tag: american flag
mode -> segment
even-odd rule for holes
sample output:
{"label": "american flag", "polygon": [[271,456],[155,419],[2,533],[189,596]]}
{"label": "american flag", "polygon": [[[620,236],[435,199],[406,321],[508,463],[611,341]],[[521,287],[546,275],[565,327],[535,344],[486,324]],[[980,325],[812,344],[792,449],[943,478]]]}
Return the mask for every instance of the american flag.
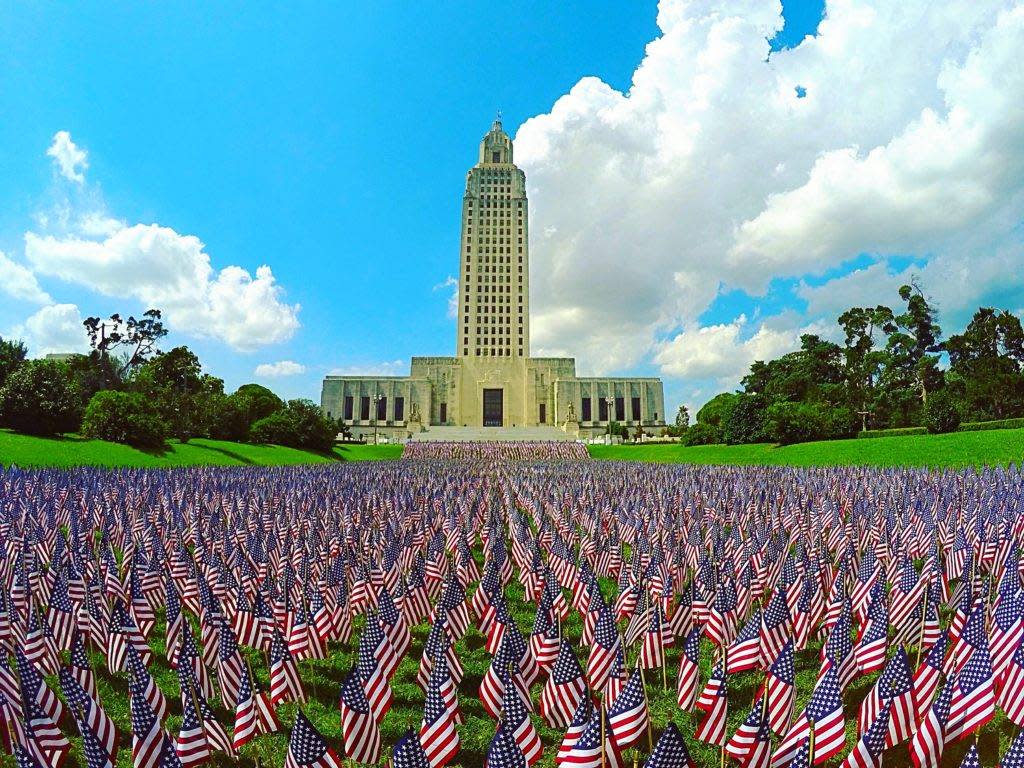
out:
{"label": "american flag", "polygon": [[118,734],[113,721],[106,713],[82,687],[73,676],[68,667],[61,667],[59,674],[59,680],[64,699],[73,711],[82,717],[80,725],[84,724],[102,745],[105,751],[112,759],[116,759]]}
{"label": "american flag", "polygon": [[924,661],[920,666],[914,677],[914,690],[917,720],[921,721],[938,687],[943,668],[949,637],[947,632],[943,630],[929,651]]}
{"label": "american flag", "polygon": [[845,726],[838,672],[832,667],[818,681],[805,709],[797,718],[773,755],[772,766],[794,763],[801,744],[810,737],[813,730],[815,745],[814,760],[815,764],[823,762],[842,750],[845,739]]}
{"label": "american flag", "polygon": [[113,768],[115,757],[111,752],[101,735],[96,732],[89,720],[89,709],[98,707],[93,703],[80,710],[81,717],[75,717],[82,739],[82,747],[85,755],[87,768]]}
{"label": "american flag", "polygon": [[889,726],[886,747],[891,747],[903,742],[911,736],[915,722],[915,702],[909,660],[904,649],[900,648],[890,660],[873,688],[862,701],[859,713],[859,732],[862,736],[868,727],[876,722],[882,710],[887,710],[890,716],[888,720]]}
{"label": "american flag", "polygon": [[993,676],[986,642],[983,638],[981,646],[974,649],[969,659],[957,676],[957,683],[951,700],[949,722],[947,729],[947,742],[964,738],[992,718],[994,714]]}
{"label": "american flag", "polygon": [[771,735],[767,715],[767,704],[763,693],[754,702],[747,716],[725,745],[725,752],[745,768],[765,768],[770,760],[771,744],[770,739]]}
{"label": "american flag", "polygon": [[886,660],[889,625],[887,604],[882,582],[876,581],[871,593],[866,622],[854,650],[854,656],[858,670],[864,675],[881,669]]}
{"label": "american flag", "polygon": [[652,669],[663,666],[665,662],[665,633],[662,622],[660,605],[656,604],[651,607],[647,630],[644,634],[637,665],[646,669]]}
{"label": "american flag", "polygon": [[787,593],[783,586],[776,590],[763,614],[760,634],[761,666],[766,667],[777,658],[782,648],[793,635],[793,626],[787,602]]}
{"label": "american flag", "polygon": [[529,766],[533,766],[542,757],[543,747],[541,741],[530,719],[528,710],[519,692],[514,685],[505,687],[502,703],[502,721],[499,727],[510,733],[524,756]]}
{"label": "american flag", "polygon": [[667,725],[653,751],[646,761],[644,768],[695,768],[695,765],[688,752],[684,739],[674,722],[670,721]]}
{"label": "american flag", "polygon": [[98,701],[95,676],[86,651],[83,634],[76,630],[72,639],[69,670],[72,676],[77,682],[93,699]]}
{"label": "american flag", "polygon": [[392,756],[390,761],[389,768],[432,768],[418,736],[410,729],[399,739],[392,751]]}
{"label": "american flag", "polygon": [[728,649],[729,674],[731,674],[752,669],[762,665],[760,632],[762,619],[761,609],[756,609]]}
{"label": "american flag", "polygon": [[[297,708],[295,723],[290,734],[289,745],[284,768],[343,768],[343,764],[335,752],[327,745],[322,736],[309,721],[301,710]],[[376,753],[372,759],[365,762],[375,762],[377,758]],[[379,754],[379,742],[375,751]],[[350,680],[355,676],[350,675]]]}
{"label": "american flag", "polygon": [[280,731],[280,723],[266,694],[254,685],[248,667],[243,667],[235,711],[232,745],[236,751],[258,735]]}
{"label": "american flag", "polygon": [[999,705],[1005,711],[1007,718],[1019,726],[1024,727],[1024,643],[1018,645],[1011,658],[1001,685],[998,698]]}
{"label": "american flag", "polygon": [[726,732],[728,701],[728,680],[721,662],[712,669],[710,679],[698,702],[698,706],[707,713],[695,732],[695,738],[703,742],[725,747],[726,739]]}
{"label": "american flag", "polygon": [[278,628],[274,625],[269,656],[269,673],[271,702],[275,705],[283,702],[295,700],[304,702],[305,698],[295,660],[291,655]]}
{"label": "american flag", "polygon": [[607,713],[612,738],[621,752],[639,742],[648,729],[650,720],[647,698],[640,672],[637,668],[614,701]]}
{"label": "american flag", "polygon": [[624,762],[611,737],[606,712],[594,710],[589,721],[579,737],[569,750],[561,750],[556,761],[559,766],[567,766],[571,768],[624,768]]}
{"label": "american flag", "polygon": [[1024,765],[1024,730],[1020,730],[1012,742],[1009,748],[1000,761],[999,768],[1022,768]]}
{"label": "american flag", "polygon": [[563,759],[572,749],[594,715],[595,710],[592,700],[588,697],[583,697],[563,737],[555,761],[559,766]]}
{"label": "american flag", "polygon": [[621,645],[621,638],[610,609],[602,605],[595,626],[587,666],[587,675],[591,688],[598,690],[604,687],[609,671]]}
{"label": "american flag", "polygon": [[341,688],[339,699],[339,706],[341,714],[341,723],[346,755],[360,763],[375,763],[379,757],[381,746],[379,730],[357,672],[354,668],[347,677]]}
{"label": "american flag", "polygon": [[505,727],[504,723],[500,723],[490,744],[484,762],[485,768],[528,768],[527,759],[513,737]]}
{"label": "american flag", "polygon": [[976,744],[972,743],[969,747],[966,753],[960,764],[960,768],[981,768]]}
{"label": "american flag", "polygon": [[677,695],[677,704],[684,711],[691,711],[697,698],[700,669],[699,664],[699,649],[702,632],[700,627],[694,627],[687,636],[680,657],[680,666],[678,674]]}
{"label": "american flag", "polygon": [[[847,599],[823,646],[822,651],[823,662],[819,675],[819,681],[829,670],[834,669],[836,673],[836,679],[841,693],[856,674],[856,665],[852,650],[852,642],[850,636],[852,620],[849,601]],[[817,744],[814,752],[817,754]]]}
{"label": "american flag", "polygon": [[456,725],[461,722],[456,691],[445,663],[433,666],[425,697],[423,717],[419,733],[419,737],[431,768],[440,768],[454,758],[459,752],[460,740]]}
{"label": "american flag", "polygon": [[[189,684],[182,685],[182,706],[183,712],[181,724],[176,742],[176,752],[184,768],[209,761],[211,753],[195,691]],[[182,674],[182,668],[179,667],[179,678]]]}
{"label": "american flag", "polygon": [[916,768],[938,768],[946,741],[945,737],[951,702],[955,686],[955,679],[948,679],[937,697],[928,709],[917,730],[913,734],[910,746],[911,757]]}
{"label": "american flag", "polygon": [[218,666],[218,678],[220,682],[222,693],[222,699],[225,706],[229,706],[238,700],[242,674],[244,666],[236,637],[227,621],[223,621],[219,631]]}
{"label": "american flag", "polygon": [[560,641],[558,625],[552,620],[550,608],[546,607],[543,601],[538,606],[533,627],[529,641],[530,650],[539,669],[548,672],[557,658]]}
{"label": "american flag", "polygon": [[170,740],[160,724],[158,717],[144,696],[142,691],[133,686],[130,690],[131,702],[131,717],[133,744],[132,751],[134,768],[156,768],[161,765],[161,754],[165,742]]}
{"label": "american flag", "polygon": [[769,727],[777,734],[782,734],[788,729],[795,707],[795,676],[793,643],[790,641],[785,644],[767,672],[765,685],[767,698]]}
{"label": "american flag", "polygon": [[540,696],[540,714],[552,728],[566,728],[571,721],[573,715],[587,689],[582,670],[576,657],[569,644],[563,641],[558,656],[548,680]]}
{"label": "american flag", "polygon": [[[366,626],[360,639],[357,656],[356,671],[364,689],[366,698],[374,715],[375,720],[379,724],[390,709],[393,701],[393,693],[386,674],[378,657],[378,653],[389,654],[391,647],[380,630],[373,631],[375,623],[368,615]],[[381,650],[381,646],[387,644],[387,649]]]}
{"label": "american flag", "polygon": [[889,730],[889,708],[883,707],[866,731],[861,737],[843,762],[842,768],[880,768]]}

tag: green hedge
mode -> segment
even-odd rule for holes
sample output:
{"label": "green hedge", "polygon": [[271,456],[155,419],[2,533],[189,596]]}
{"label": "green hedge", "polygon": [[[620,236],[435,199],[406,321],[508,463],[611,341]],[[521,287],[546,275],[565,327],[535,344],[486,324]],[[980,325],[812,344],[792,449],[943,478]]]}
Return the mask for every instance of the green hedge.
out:
{"label": "green hedge", "polygon": [[1024,428],[1024,418],[1012,418],[1008,419],[965,423],[961,424],[958,431],[964,432],[973,431],[981,431],[997,429],[1015,429]]}
{"label": "green hedge", "polygon": [[[1024,429],[1024,418],[1012,418],[1010,419],[962,423],[956,431],[963,432],[981,431],[1003,429]],[[914,435],[923,435],[929,433],[925,427],[906,427],[900,428],[859,431],[856,437],[865,439]]]}
{"label": "green hedge", "polygon": [[857,433],[858,438],[866,439],[888,437],[916,435],[924,435],[928,433],[926,427],[906,427],[902,428],[895,428],[875,430],[865,430]]}

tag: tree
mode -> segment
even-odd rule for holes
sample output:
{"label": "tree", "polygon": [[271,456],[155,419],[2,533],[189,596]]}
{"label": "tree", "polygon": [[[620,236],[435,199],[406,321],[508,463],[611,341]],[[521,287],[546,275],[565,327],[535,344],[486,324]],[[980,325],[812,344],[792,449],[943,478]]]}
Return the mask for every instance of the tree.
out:
{"label": "tree", "polygon": [[873,308],[858,307],[850,308],[837,319],[845,334],[845,367],[844,376],[849,392],[849,401],[859,410],[873,410],[876,389],[887,359],[887,352],[875,348],[876,334],[890,334],[896,330],[893,312],[887,306],[879,305]]}
{"label": "tree", "polygon": [[689,415],[688,408],[684,405],[680,405],[675,418],[675,426],[684,430],[689,427],[690,416]]}
{"label": "tree", "polygon": [[256,421],[270,415],[284,407],[284,401],[269,389],[259,384],[249,383],[239,387],[232,395],[244,409],[247,421],[250,425]]}
{"label": "tree", "polygon": [[783,445],[822,439],[829,436],[829,418],[825,407],[820,404],[788,402],[780,402],[772,405],[767,409],[766,418],[768,432],[774,441]]}
{"label": "tree", "polygon": [[27,349],[22,341],[4,340],[0,337],[0,387],[2,387],[8,376],[12,373],[25,362],[27,355]]}
{"label": "tree", "polygon": [[117,376],[122,379],[128,372],[144,363],[150,355],[158,353],[157,344],[167,333],[161,319],[161,311],[157,309],[148,309],[139,320],[132,315],[125,321],[117,312],[104,321],[97,317],[89,317],[83,323],[87,331],[92,349],[105,358],[122,352],[122,362],[115,367]]}
{"label": "tree", "polygon": [[736,398],[721,427],[722,437],[727,444],[736,444],[761,442],[767,439],[765,431],[765,411],[767,403],[764,396],[743,393]]}
{"label": "tree", "polygon": [[141,366],[134,379],[134,388],[149,398],[156,408],[162,420],[168,424],[171,435],[184,442],[196,436],[209,434],[210,424],[214,417],[212,406],[216,395],[223,394],[223,381],[202,373],[200,362],[194,353],[182,345],[165,353],[158,354]]}
{"label": "tree", "polygon": [[250,431],[251,439],[257,442],[278,444],[292,447],[326,451],[332,449],[337,432],[336,424],[325,416],[317,405],[308,400],[298,399],[288,401],[284,408],[275,412],[253,424]]}
{"label": "tree", "polygon": [[739,395],[727,392],[718,394],[704,405],[696,414],[697,424],[703,424],[720,429],[727,419]]}
{"label": "tree", "polygon": [[76,431],[80,425],[82,414],[82,400],[77,384],[69,375],[67,367],[62,362],[45,360],[33,360],[24,363],[8,376],[0,393],[0,423],[20,432],[37,435],[53,435]]}
{"label": "tree", "polygon": [[947,390],[937,390],[928,401],[925,410],[924,424],[930,433],[937,434],[952,432],[958,428],[961,422],[961,418],[954,399]]}
{"label": "tree", "polygon": [[87,437],[121,443],[145,449],[159,449],[164,445],[167,435],[167,427],[150,401],[139,393],[108,390],[97,392],[88,403],[82,423],[82,432]]}
{"label": "tree", "polygon": [[942,386],[942,378],[938,370],[938,357],[933,354],[941,350],[939,340],[941,329],[936,322],[936,310],[928,301],[917,283],[913,281],[899,288],[899,295],[906,303],[906,310],[893,318],[894,327],[890,330],[886,349],[888,356],[883,377],[886,393],[894,411],[898,413],[898,420],[901,425],[912,423],[920,409],[927,402],[928,392]]}
{"label": "tree", "polygon": [[949,382],[952,390],[963,402],[968,415],[976,419],[1006,418],[1024,413],[1024,333],[1020,319],[1012,313],[982,306],[976,312],[962,334],[952,335],[942,346],[949,356],[950,362]]}

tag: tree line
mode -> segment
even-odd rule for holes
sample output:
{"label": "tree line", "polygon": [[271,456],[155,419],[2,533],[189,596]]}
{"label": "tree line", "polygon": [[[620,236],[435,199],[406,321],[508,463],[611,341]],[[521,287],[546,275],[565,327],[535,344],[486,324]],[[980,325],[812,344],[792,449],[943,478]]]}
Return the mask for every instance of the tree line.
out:
{"label": "tree line", "polygon": [[772,360],[753,362],[738,391],[720,393],[701,408],[692,427],[685,408],[680,409],[675,430],[687,444],[774,442],[781,443],[853,437],[861,430],[923,427],[933,433],[954,431],[963,422],[983,422],[1024,417],[1024,332],[1019,318],[1010,311],[981,306],[963,331],[944,339],[936,308],[915,281],[898,289],[901,306],[851,307],[837,318],[842,344],[812,334],[801,335],[799,349]]}
{"label": "tree line", "polygon": [[0,339],[0,425],[22,433],[45,436],[73,433],[159,451],[172,438],[184,442],[196,437],[275,444],[318,450],[330,450],[337,434],[338,424],[326,418],[312,401],[300,399],[285,401],[267,388],[252,382],[226,394],[223,380],[204,372],[197,356],[184,345],[162,352],[158,346],[167,334],[160,311],[152,308],[138,318],[115,314],[105,319],[90,317],[84,323],[90,342],[90,353],[73,355],[65,360],[29,360],[24,342]]}

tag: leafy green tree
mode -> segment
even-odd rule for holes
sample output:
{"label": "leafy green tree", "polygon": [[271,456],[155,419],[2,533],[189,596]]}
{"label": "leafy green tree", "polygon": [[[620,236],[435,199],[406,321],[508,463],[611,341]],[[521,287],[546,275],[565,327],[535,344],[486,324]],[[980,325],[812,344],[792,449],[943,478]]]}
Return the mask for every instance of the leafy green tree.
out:
{"label": "leafy green tree", "polygon": [[270,415],[284,407],[284,401],[269,389],[259,384],[250,383],[241,386],[231,395],[243,407],[247,421],[250,425],[256,421]]}
{"label": "leafy green tree", "polygon": [[727,419],[739,396],[737,393],[724,392],[717,395],[706,403],[696,414],[696,420],[698,424],[704,424],[714,428],[720,430]]}
{"label": "leafy green tree", "polygon": [[1020,319],[1012,313],[981,306],[963,332],[952,336],[942,345],[950,360],[949,380],[951,388],[962,401],[967,412],[972,419],[981,420],[1015,417],[1024,414],[1024,333]]}
{"label": "leafy green tree", "polygon": [[790,444],[823,439],[829,436],[830,426],[829,412],[825,406],[815,403],[780,402],[771,405],[767,410],[766,415],[767,428],[772,439],[779,444]]}
{"label": "leafy green tree", "polygon": [[156,408],[162,420],[168,424],[171,435],[184,442],[196,436],[208,435],[214,416],[215,397],[224,393],[222,380],[202,373],[200,362],[194,353],[186,347],[181,346],[155,356],[140,367],[133,382],[134,389],[149,398]]}
{"label": "leafy green tree", "polygon": [[679,405],[675,419],[675,426],[684,430],[689,427],[690,419],[688,408],[684,405]]}
{"label": "leafy green tree", "polygon": [[22,364],[8,376],[0,393],[0,423],[17,431],[35,435],[52,435],[77,431],[81,422],[83,406],[81,395],[76,382],[70,376],[66,365],[58,361],[34,360]]}
{"label": "leafy green tree", "polygon": [[961,422],[961,417],[954,398],[947,390],[937,390],[929,399],[925,409],[924,420],[924,426],[928,429],[929,433],[936,434],[952,432],[958,428]]}
{"label": "leafy green tree", "polygon": [[940,351],[941,329],[936,321],[936,311],[917,284],[913,282],[899,288],[899,297],[906,302],[906,310],[893,318],[893,327],[889,334],[886,346],[887,357],[882,379],[891,423],[900,427],[919,421],[919,414],[927,400],[928,392],[942,386],[942,378],[938,371],[938,357],[934,353]]}
{"label": "leafy green tree", "polygon": [[857,410],[874,410],[877,389],[888,358],[886,350],[877,348],[876,342],[896,330],[894,315],[889,307],[879,305],[875,307],[854,307],[849,309],[837,319],[845,335],[844,364],[844,378],[849,391],[848,400]]}
{"label": "leafy green tree", "polygon": [[765,415],[767,400],[764,396],[743,393],[736,398],[721,428],[723,438],[726,443],[734,444],[762,442],[767,439]]}
{"label": "leafy green tree", "polygon": [[326,451],[332,448],[337,432],[336,424],[324,415],[318,406],[309,400],[298,399],[288,401],[284,408],[269,415],[253,424],[250,431],[251,439],[257,442],[278,444],[292,447]]}
{"label": "leafy green tree", "polygon": [[139,393],[108,390],[98,392],[93,396],[86,408],[82,424],[82,432],[87,437],[121,443],[145,449],[155,450],[164,446],[168,431],[156,408],[146,397]]}
{"label": "leafy green tree", "polygon": [[699,421],[688,429],[682,438],[682,442],[688,446],[706,445],[715,444],[722,442],[721,432],[719,428],[708,423],[703,423]]}
{"label": "leafy green tree", "polygon": [[163,324],[161,311],[157,309],[149,309],[138,319],[130,315],[126,321],[117,312],[105,320],[98,317],[90,317],[83,321],[93,350],[105,359],[113,358],[117,361],[111,368],[114,379],[124,380],[130,372],[142,365],[150,356],[158,353],[158,343],[168,332]]}
{"label": "leafy green tree", "polygon": [[12,373],[25,362],[27,355],[27,349],[22,341],[6,340],[0,338],[0,387],[2,387],[8,376]]}

